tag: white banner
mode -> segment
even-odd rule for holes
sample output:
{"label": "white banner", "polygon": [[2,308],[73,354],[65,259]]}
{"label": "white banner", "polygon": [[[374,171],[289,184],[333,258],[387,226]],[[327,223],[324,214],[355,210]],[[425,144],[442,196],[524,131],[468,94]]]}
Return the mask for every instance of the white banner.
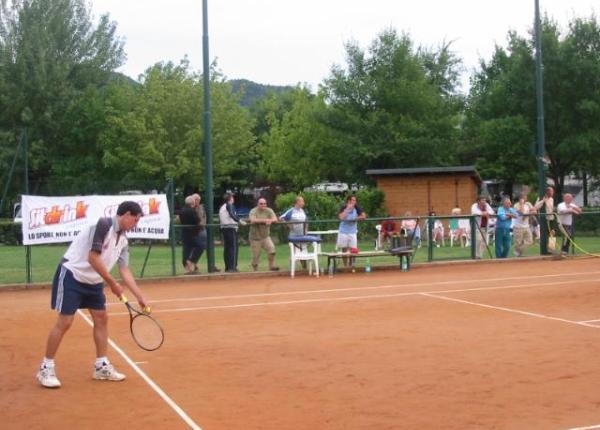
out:
{"label": "white banner", "polygon": [[85,227],[96,222],[100,217],[111,217],[115,216],[119,204],[124,201],[135,201],[142,207],[143,215],[135,229],[127,232],[127,237],[131,238],[152,239],[169,239],[170,215],[166,195],[162,194],[154,195],[78,196],[70,197],[22,196],[22,220],[23,244],[28,245],[67,242],[71,242],[78,233]]}

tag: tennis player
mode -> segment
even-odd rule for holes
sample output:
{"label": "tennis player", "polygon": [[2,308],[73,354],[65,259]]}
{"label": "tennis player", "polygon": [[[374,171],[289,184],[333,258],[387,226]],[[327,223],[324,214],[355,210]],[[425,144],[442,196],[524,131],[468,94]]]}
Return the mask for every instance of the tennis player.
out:
{"label": "tennis player", "polygon": [[93,336],[96,348],[96,360],[92,375],[94,380],[121,381],[125,379],[125,375],[117,371],[107,358],[108,338],[108,316],[105,305],[104,283],[108,284],[113,293],[119,298],[125,289],[110,273],[114,265],[118,263],[119,271],[123,282],[135,296],[143,309],[148,305],[128,266],[129,255],[128,250],[128,242],[125,232],[135,227],[142,215],[142,210],[138,203],[126,200],[118,206],[116,218],[100,218],[97,223],[88,227],[79,233],[70,245],[57,269],[53,282],[51,302],[51,307],[58,312],[58,318],[47,339],[46,352],[36,377],[42,386],[49,388],[59,388],[61,384],[56,375],[54,359],[63,337],[73,323],[75,312],[79,309],[88,308],[93,320]]}

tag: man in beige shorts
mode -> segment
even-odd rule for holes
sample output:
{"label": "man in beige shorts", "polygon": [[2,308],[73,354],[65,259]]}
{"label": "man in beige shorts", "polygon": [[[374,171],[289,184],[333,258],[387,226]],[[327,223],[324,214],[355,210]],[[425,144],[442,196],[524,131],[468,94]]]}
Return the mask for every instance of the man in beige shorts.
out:
{"label": "man in beige shorts", "polygon": [[266,198],[258,198],[258,205],[250,211],[249,216],[250,222],[249,237],[252,256],[252,268],[257,271],[261,252],[264,248],[268,255],[268,260],[269,270],[274,271],[280,270],[275,264],[275,247],[270,237],[270,225],[277,221],[277,217],[273,210],[267,206]]}

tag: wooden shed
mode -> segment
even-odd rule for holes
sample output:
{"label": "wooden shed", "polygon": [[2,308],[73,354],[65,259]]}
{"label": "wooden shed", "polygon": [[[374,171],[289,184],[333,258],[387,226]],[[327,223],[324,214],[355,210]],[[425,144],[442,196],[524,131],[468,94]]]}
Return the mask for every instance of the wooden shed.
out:
{"label": "wooden shed", "polygon": [[426,216],[433,210],[438,215],[450,215],[453,208],[457,207],[461,208],[463,214],[469,214],[471,206],[475,201],[481,186],[482,181],[474,166],[410,168],[400,169],[375,169],[366,171],[367,175],[373,178],[376,182],[377,187],[385,193],[385,206],[390,216],[403,216],[406,211],[411,211],[413,215]]}

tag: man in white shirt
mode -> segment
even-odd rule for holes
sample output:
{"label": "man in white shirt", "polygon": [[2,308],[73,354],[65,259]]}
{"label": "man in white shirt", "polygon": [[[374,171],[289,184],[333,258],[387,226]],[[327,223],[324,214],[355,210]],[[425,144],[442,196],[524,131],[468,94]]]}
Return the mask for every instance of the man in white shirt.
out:
{"label": "man in white shirt", "polygon": [[492,207],[487,202],[485,196],[479,196],[476,201],[471,207],[471,214],[476,215],[475,222],[477,226],[474,237],[476,241],[476,258],[480,259],[487,248],[487,235],[488,227],[490,224],[491,218],[495,213]]}
{"label": "man in white shirt", "polygon": [[530,222],[531,215],[533,215],[536,211],[532,204],[527,201],[525,194],[521,194],[517,203],[515,203],[514,208],[517,211],[518,215],[513,221],[514,251],[515,256],[521,256],[527,247],[533,244],[533,237]]}
{"label": "man in white shirt", "polygon": [[56,376],[54,358],[64,336],[71,326],[77,309],[88,309],[93,321],[93,337],[96,348],[96,360],[92,375],[93,379],[109,381],[122,381],[126,377],[115,369],[107,358],[108,342],[108,315],[106,310],[104,290],[105,282],[116,297],[121,297],[125,288],[110,273],[113,266],[117,263],[123,284],[133,293],[142,308],[149,307],[128,266],[129,260],[128,241],[125,233],[135,227],[142,215],[142,210],[138,203],[126,200],[118,206],[116,218],[100,218],[96,224],[91,225],[79,233],[70,245],[58,267],[53,281],[51,305],[58,313],[57,321],[48,335],[45,355],[36,377],[41,385],[48,388],[58,388],[62,385]]}
{"label": "man in white shirt", "polygon": [[573,203],[573,196],[568,193],[563,196],[564,201],[557,206],[557,211],[559,215],[559,221],[564,233],[566,233],[561,250],[563,255],[568,254],[574,232],[573,221],[573,214],[579,215],[583,212],[578,206]]}

